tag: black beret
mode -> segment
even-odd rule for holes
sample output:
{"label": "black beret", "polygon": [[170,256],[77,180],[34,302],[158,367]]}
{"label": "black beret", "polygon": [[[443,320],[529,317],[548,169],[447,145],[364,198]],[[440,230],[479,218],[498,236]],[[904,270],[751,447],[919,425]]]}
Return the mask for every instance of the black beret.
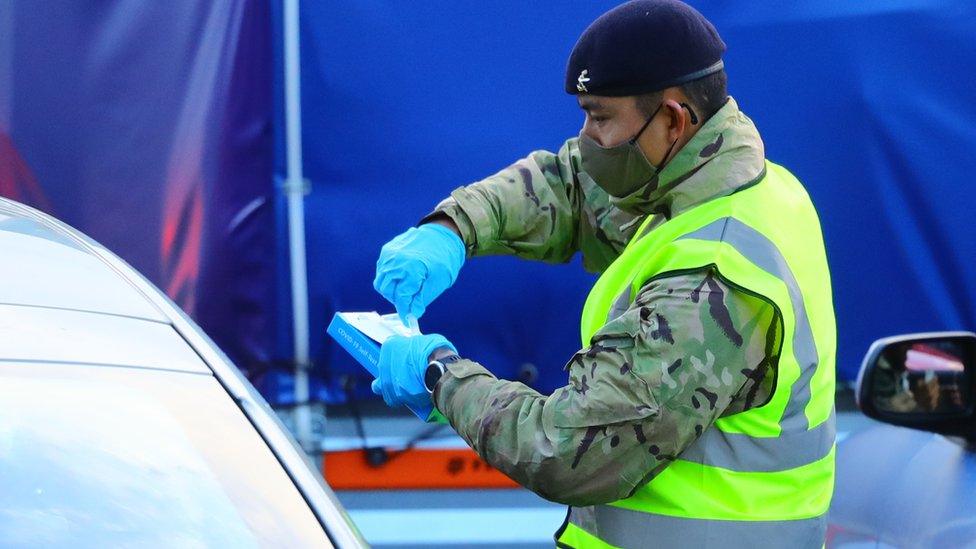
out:
{"label": "black beret", "polygon": [[586,93],[605,96],[629,96],[653,92],[701,78],[723,69],[722,55],[726,47],[713,25],[695,9],[677,0],[633,0],[608,11],[597,19],[584,31],[571,53],[566,72],[566,91],[571,94]]}

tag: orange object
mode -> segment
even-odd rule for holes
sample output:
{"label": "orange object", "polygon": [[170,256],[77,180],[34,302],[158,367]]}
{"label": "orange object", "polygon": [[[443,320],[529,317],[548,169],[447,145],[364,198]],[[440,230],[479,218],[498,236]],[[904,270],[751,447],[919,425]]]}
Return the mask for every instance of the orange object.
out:
{"label": "orange object", "polygon": [[389,462],[377,467],[369,464],[364,450],[326,452],[323,457],[324,476],[331,487],[338,490],[402,489],[502,488],[509,488],[519,486],[514,481],[485,462],[472,449],[438,449],[416,448],[400,453],[391,449]]}

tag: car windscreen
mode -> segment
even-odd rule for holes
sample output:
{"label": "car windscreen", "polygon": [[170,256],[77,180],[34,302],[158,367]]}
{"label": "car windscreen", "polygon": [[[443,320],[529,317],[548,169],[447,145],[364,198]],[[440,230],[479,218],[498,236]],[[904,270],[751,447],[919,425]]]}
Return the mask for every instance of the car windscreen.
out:
{"label": "car windscreen", "polygon": [[89,547],[129,546],[180,547],[330,547],[327,536],[289,477],[232,399],[212,375],[122,367],[0,362],[0,546]]}

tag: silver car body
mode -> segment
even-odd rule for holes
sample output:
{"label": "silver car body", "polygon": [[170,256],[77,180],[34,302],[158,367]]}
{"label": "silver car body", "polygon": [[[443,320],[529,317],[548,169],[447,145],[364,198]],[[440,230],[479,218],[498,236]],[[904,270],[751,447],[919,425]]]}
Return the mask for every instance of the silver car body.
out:
{"label": "silver car body", "polygon": [[190,372],[215,377],[231,402],[240,409],[286,473],[335,547],[360,547],[367,546],[334,495],[264,400],[231,362],[186,314],[133,268],[98,243],[56,219],[23,205],[0,197],[0,367],[27,368],[32,364],[56,365],[61,368],[73,365],[131,365],[143,370]]}

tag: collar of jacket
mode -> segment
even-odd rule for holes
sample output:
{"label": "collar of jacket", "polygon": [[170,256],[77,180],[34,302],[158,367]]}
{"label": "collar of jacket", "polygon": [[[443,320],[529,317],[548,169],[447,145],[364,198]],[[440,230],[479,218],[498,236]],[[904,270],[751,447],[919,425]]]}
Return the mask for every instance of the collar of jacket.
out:
{"label": "collar of jacket", "polygon": [[623,198],[610,197],[614,206],[634,215],[661,214],[669,218],[706,201],[731,194],[737,189],[754,181],[764,170],[764,147],[759,134],[752,121],[740,111],[735,100],[730,97],[727,103],[709,119],[692,138],[646,186]]}

